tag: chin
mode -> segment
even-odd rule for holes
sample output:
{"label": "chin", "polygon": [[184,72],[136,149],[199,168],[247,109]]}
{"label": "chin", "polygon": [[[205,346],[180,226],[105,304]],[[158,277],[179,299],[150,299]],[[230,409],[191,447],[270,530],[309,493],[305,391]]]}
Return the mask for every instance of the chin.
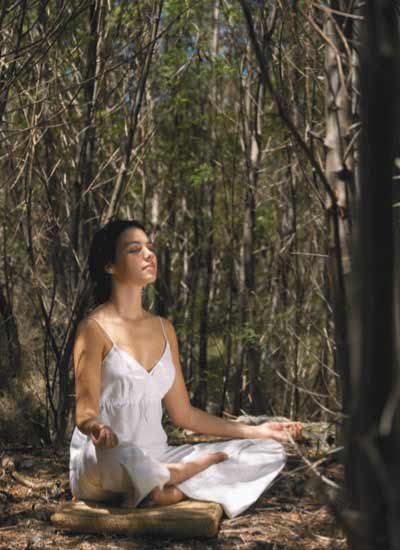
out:
{"label": "chin", "polygon": [[152,274],[154,273],[149,273],[148,275],[147,273],[146,280],[148,282],[152,282],[156,280],[157,276],[157,274],[156,273]]}

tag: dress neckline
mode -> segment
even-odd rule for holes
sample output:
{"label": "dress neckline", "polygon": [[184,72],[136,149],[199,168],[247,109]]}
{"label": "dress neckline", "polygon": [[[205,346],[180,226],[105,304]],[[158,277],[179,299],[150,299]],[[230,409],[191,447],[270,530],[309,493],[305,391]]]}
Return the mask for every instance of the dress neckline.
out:
{"label": "dress neckline", "polygon": [[100,327],[112,344],[112,346],[102,360],[102,365],[114,349],[116,349],[123,353],[141,369],[150,376],[156,368],[161,362],[165,355],[169,346],[169,340],[165,332],[164,326],[161,318],[159,315],[158,317],[160,321],[165,341],[164,350],[160,358],[157,362],[152,368],[148,370],[129,352],[120,347],[116,344],[102,325],[95,317],[91,316],[89,318],[93,319]]}
{"label": "dress neckline", "polygon": [[113,349],[117,349],[120,352],[128,357],[135,364],[148,375],[151,376],[153,372],[159,365],[166,354],[169,343],[168,339],[166,339],[165,344],[164,350],[160,358],[157,362],[151,369],[147,370],[137,359],[133,357],[133,355],[120,347],[114,343],[109,351],[103,359],[103,364],[109,356]]}

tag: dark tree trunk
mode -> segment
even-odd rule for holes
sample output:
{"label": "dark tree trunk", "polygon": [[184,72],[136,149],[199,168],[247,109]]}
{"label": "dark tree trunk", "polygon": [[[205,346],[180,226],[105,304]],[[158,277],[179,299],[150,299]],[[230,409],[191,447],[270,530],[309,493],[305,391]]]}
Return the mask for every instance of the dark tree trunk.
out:
{"label": "dark tree trunk", "polygon": [[349,441],[350,457],[348,464],[350,470],[352,506],[360,513],[359,530],[350,532],[350,550],[392,550],[400,548],[400,420],[398,411],[399,395],[399,366],[394,354],[395,345],[394,322],[394,258],[392,186],[396,148],[399,144],[399,69],[400,65],[399,52],[398,18],[393,1],[367,2],[367,18],[361,64],[362,119],[360,199],[355,243],[356,273],[353,278],[352,359],[352,402],[351,433]]}
{"label": "dark tree trunk", "polygon": [[[209,369],[208,350],[210,307],[209,302],[214,280],[213,268],[214,246],[214,217],[216,190],[217,186],[215,174],[212,181],[205,184],[201,194],[205,199],[205,213],[203,262],[203,289],[200,307],[199,352],[199,382],[193,400],[195,405],[206,410],[208,402],[208,373]],[[205,105],[209,112],[210,130],[210,146],[206,154],[207,163],[211,166],[215,166],[215,161],[218,157],[217,151],[216,115],[215,108],[218,99],[217,80],[213,69],[210,85],[210,94],[211,100],[210,105]],[[213,62],[217,62],[219,45],[219,0],[214,0],[210,51]]]}
{"label": "dark tree trunk", "polygon": [[0,373],[0,388],[5,387],[9,384],[11,378],[15,377],[19,372],[21,365],[21,351],[18,333],[18,328],[13,313],[12,307],[5,295],[1,286],[0,287],[0,310],[1,342],[4,346],[0,364],[1,368]]}

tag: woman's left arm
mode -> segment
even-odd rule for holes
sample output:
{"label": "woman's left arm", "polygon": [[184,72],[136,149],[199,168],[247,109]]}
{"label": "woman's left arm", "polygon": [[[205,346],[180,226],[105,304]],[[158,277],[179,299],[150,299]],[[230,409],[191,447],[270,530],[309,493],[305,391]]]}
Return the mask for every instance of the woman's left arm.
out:
{"label": "woman's left arm", "polygon": [[210,414],[198,408],[191,405],[183,375],[180,363],[177,337],[172,323],[168,320],[163,318],[167,331],[176,375],[172,386],[165,396],[164,401],[169,417],[175,426],[185,428],[198,433],[233,438],[271,438],[283,441],[288,440],[283,430],[274,422],[270,427],[268,422],[255,426],[248,425],[244,423],[218,417]]}

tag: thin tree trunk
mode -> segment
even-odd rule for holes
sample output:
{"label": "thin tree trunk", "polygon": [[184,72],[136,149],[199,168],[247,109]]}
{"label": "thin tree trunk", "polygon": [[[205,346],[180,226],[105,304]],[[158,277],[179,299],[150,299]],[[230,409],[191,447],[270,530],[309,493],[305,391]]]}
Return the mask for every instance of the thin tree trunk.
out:
{"label": "thin tree trunk", "polygon": [[[85,119],[85,126],[79,159],[77,180],[73,187],[73,205],[70,230],[71,242],[75,255],[71,254],[72,277],[73,287],[77,288],[81,274],[81,268],[75,259],[87,256],[87,247],[90,240],[90,232],[85,236],[83,232],[83,224],[89,218],[88,211],[88,203],[84,193],[91,183],[96,141],[95,118],[96,110],[97,82],[99,70],[100,47],[102,32],[102,20],[103,0],[93,0],[90,5],[89,12],[89,42],[87,47],[84,92],[86,112]],[[64,440],[68,425],[68,419],[72,403],[71,397],[74,381],[74,374],[71,369],[72,361],[72,340],[65,350],[68,355],[62,355],[57,365],[59,380],[59,387],[56,420],[55,444],[59,445]]]}
{"label": "thin tree trunk", "polygon": [[[254,253],[256,221],[256,199],[258,179],[258,173],[262,158],[261,149],[262,117],[265,99],[265,92],[261,75],[257,75],[257,80],[255,84],[255,98],[252,97],[252,80],[246,82],[244,86],[244,124],[242,144],[246,162],[247,179],[245,188],[240,270],[239,311],[243,342],[239,348],[240,359],[236,373],[236,383],[245,391],[244,383],[247,375],[249,384],[247,396],[250,403],[250,409],[253,414],[259,414],[265,411],[265,399],[261,384],[260,369],[261,351],[258,343],[252,333],[256,327],[255,302],[255,257]],[[236,415],[240,410],[242,397],[238,392],[236,398],[234,408]],[[250,64],[251,52],[251,47],[249,43],[247,50],[247,58]],[[242,373],[244,367],[246,372]]]}
{"label": "thin tree trunk", "polygon": [[4,351],[1,358],[0,383],[0,388],[7,387],[11,379],[19,373],[21,366],[21,350],[17,324],[13,313],[12,306],[0,285],[0,313],[1,339]]}
{"label": "thin tree trunk", "polygon": [[[195,405],[203,409],[207,408],[208,396],[208,346],[209,302],[213,279],[214,227],[214,217],[216,186],[216,177],[214,174],[211,182],[206,182],[202,194],[205,199],[206,204],[205,209],[205,232],[203,241],[204,245],[203,258],[203,286],[202,299],[200,307],[199,348],[199,380],[193,400]],[[217,100],[217,81],[215,76],[215,72],[213,72],[210,91],[211,101],[210,111],[211,137],[210,149],[207,155],[207,162],[214,168],[217,155],[217,146],[216,119],[214,111]],[[220,11],[219,4],[220,0],[215,0],[213,10],[213,31],[211,37],[211,55],[213,62],[217,61],[219,45],[219,17]]]}
{"label": "thin tree trunk", "polygon": [[[349,248],[351,227],[349,202],[354,179],[353,172],[352,151],[347,150],[351,135],[350,126],[352,89],[346,84],[349,79],[348,66],[352,60],[348,58],[348,52],[343,42],[343,36],[347,36],[343,17],[327,14],[324,30],[327,40],[325,55],[326,89],[326,135],[325,139],[326,157],[325,173],[326,179],[334,193],[336,203],[332,202],[331,194],[327,196],[327,208],[330,238],[329,255],[329,269],[335,332],[336,354],[336,364],[340,378],[340,393],[339,398],[342,402],[344,411],[348,412],[349,398],[347,391],[349,384],[349,356],[347,324],[348,294],[348,275],[351,269]],[[341,8],[340,2],[332,1],[330,6],[337,11]],[[340,36],[337,29],[341,29]]]}
{"label": "thin tree trunk", "polygon": [[221,396],[218,414],[221,416],[226,407],[226,403],[228,395],[228,391],[230,379],[229,380],[232,363],[232,335],[233,313],[233,298],[234,276],[234,266],[231,258],[231,268],[229,274],[229,305],[226,314],[227,318],[226,333],[224,344],[226,351],[226,358],[224,367]]}

